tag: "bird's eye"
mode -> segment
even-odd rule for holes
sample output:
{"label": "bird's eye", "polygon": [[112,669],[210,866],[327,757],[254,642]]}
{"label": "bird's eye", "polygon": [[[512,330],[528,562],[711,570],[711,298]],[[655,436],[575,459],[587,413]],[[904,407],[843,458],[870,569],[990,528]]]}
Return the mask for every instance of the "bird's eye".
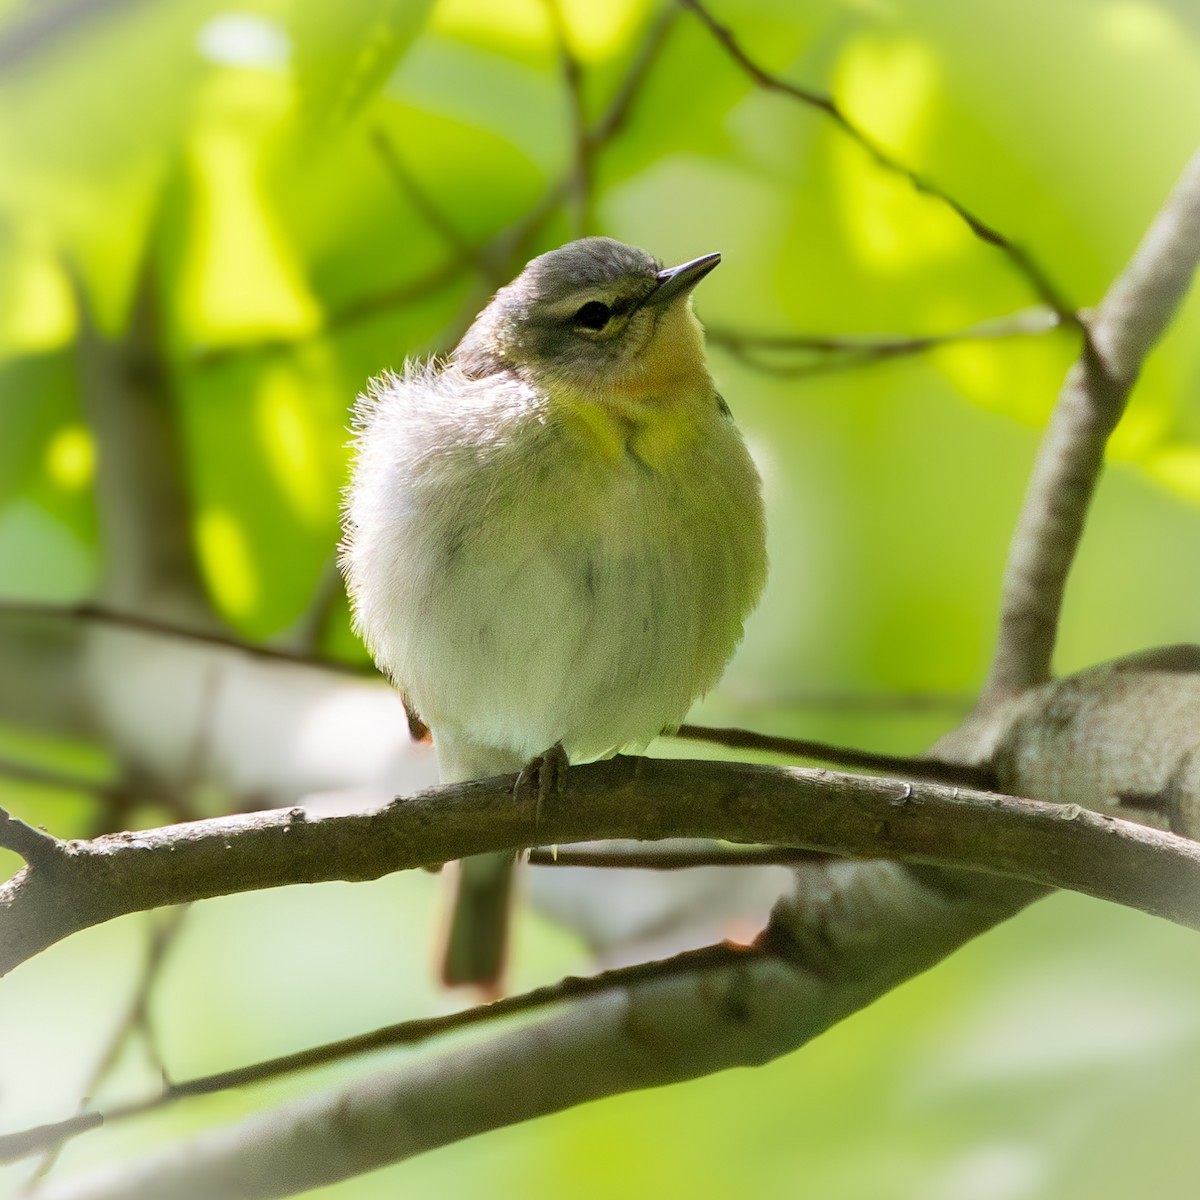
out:
{"label": "bird's eye", "polygon": [[602,302],[596,301],[588,301],[579,308],[572,319],[573,326],[593,331],[602,331],[613,315],[611,308]]}

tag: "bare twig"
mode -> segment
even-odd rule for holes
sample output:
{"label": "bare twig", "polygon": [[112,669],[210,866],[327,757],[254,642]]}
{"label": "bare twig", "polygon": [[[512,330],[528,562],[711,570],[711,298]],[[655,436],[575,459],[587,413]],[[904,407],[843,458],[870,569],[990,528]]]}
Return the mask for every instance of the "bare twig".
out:
{"label": "bare twig", "polygon": [[116,1200],[143,1193],[169,1200],[216,1195],[232,1200],[291,1195],[481,1132],[560,1110],[606,1095],[694,1078],[733,1066],[760,1064],[787,1053],[913,974],[926,969],[966,940],[1011,915],[1038,893],[1009,881],[984,881],[969,897],[943,890],[892,864],[842,864],[825,877],[823,903],[798,908],[749,952],[717,947],[698,952],[687,969],[656,975],[578,999],[565,1010],[478,1043],[386,1071],[243,1121],[49,1187],[42,1200]]}
{"label": "bare twig", "polygon": [[1048,680],[1067,577],[1079,543],[1103,461],[1107,440],[1120,418],[1144,360],[1165,329],[1189,285],[1200,257],[1200,152],[1191,161],[1128,264],[1094,314],[1081,357],[1069,373],[1044,436],[1011,545],[1003,583],[1001,615],[995,655],[980,703],[982,709]]}
{"label": "bare twig", "polygon": [[575,147],[575,161],[571,176],[571,187],[575,203],[574,237],[582,237],[591,226],[592,185],[592,159],[596,148],[589,127],[584,96],[583,67],[571,46],[569,32],[558,0],[545,0],[545,5],[555,40],[565,88],[568,95],[573,139]]}
{"label": "bare twig", "polygon": [[756,371],[788,377],[800,377],[859,367],[902,357],[914,356],[961,343],[1043,335],[1061,326],[1061,317],[1051,309],[1040,306],[1016,313],[1009,317],[988,320],[951,333],[919,336],[840,337],[813,335],[772,335],[750,334],[718,327],[706,328],[707,340]]}
{"label": "bare twig", "polygon": [[[651,23],[629,67],[606,108],[594,124],[578,133],[575,155],[571,165],[522,218],[490,240],[478,253],[474,263],[488,292],[507,282],[527,259],[534,239],[572,193],[588,183],[595,160],[599,153],[626,125],[636,100],[679,15],[673,4],[668,4]],[[477,311],[480,296],[470,296],[450,325],[449,344],[455,342]]]}
{"label": "bare twig", "polygon": [[477,251],[460,232],[424,189],[402,158],[399,151],[384,129],[377,127],[371,131],[371,139],[390,174],[412,206],[458,257],[460,261],[469,261]]}
{"label": "bare twig", "polygon": [[0,1163],[61,1146],[65,1141],[91,1129],[152,1111],[179,1100],[257,1084],[378,1050],[419,1045],[452,1032],[654,980],[727,966],[761,951],[724,945],[716,945],[667,958],[618,968],[585,977],[566,977],[555,983],[453,1013],[400,1022],[369,1032],[241,1067],[168,1085],[161,1094],[138,1102],[111,1107],[103,1112],[84,1112],[63,1120],[0,1137]]}
{"label": "bare twig", "polygon": [[[509,280],[526,259],[533,241],[577,185],[580,160],[592,165],[598,153],[625,127],[635,102],[679,15],[673,4],[668,4],[651,22],[635,56],[604,111],[587,131],[573,162],[521,218],[480,246],[467,245],[452,257],[420,277],[373,294],[362,296],[330,312],[320,336],[425,298],[459,280],[466,270],[476,271],[488,291]],[[268,342],[204,351],[196,357],[207,365],[245,354],[291,349],[307,338],[282,342]],[[451,344],[478,306],[478,297],[471,297],[451,324]]]}
{"label": "bare twig", "polygon": [[869,692],[814,688],[802,690],[773,690],[741,697],[750,703],[781,708],[799,708],[860,715],[902,716],[912,714],[935,713],[963,714],[971,708],[974,698],[965,692],[922,690],[890,692]]}
{"label": "bare twig", "polygon": [[1002,252],[1028,282],[1039,298],[1056,312],[1063,322],[1077,325],[1079,320],[1073,306],[1068,303],[1033,257],[1024,248],[1007,238],[943,188],[903,163],[856,125],[831,96],[790,82],[766,70],[747,54],[729,28],[716,20],[700,0],[677,0],[682,6],[694,12],[733,61],[760,87],[786,95],[822,113],[864,150],[879,167],[907,179],[914,189],[943,203],[961,219],[975,237]]}
{"label": "bare twig", "polygon": [[841,766],[882,772],[902,778],[954,784],[991,790],[996,784],[995,774],[990,767],[916,756],[888,755],[809,740],[763,734],[743,729],[709,727],[686,724],[679,727],[673,736],[718,744],[731,748],[757,750],[833,763]]}
{"label": "bare twig", "polygon": [[350,663],[335,659],[316,657],[308,653],[247,642],[232,634],[206,628],[194,628],[169,621],[111,608],[102,604],[87,602],[66,606],[0,601],[0,618],[30,619],[88,623],[132,630],[150,636],[161,636],[199,643],[218,649],[234,650],[249,657],[306,667],[313,667],[344,675],[363,677],[375,677],[379,674],[369,662]]}
{"label": "bare twig", "polygon": [[[318,652],[334,614],[345,599],[344,581],[338,567],[335,553],[331,552],[318,577],[312,593],[300,617],[286,632],[282,640],[283,646],[300,654],[306,654],[314,661],[328,662],[332,660],[321,658]],[[362,663],[362,670],[366,674],[367,664]]]}
{"label": "bare twig", "polygon": [[[134,1036],[140,1035],[149,1058],[165,1079],[163,1064],[150,1023],[148,1005],[167,953],[178,932],[187,909],[182,906],[172,910],[150,931],[142,969],[125,1013],[112,1033],[84,1088],[80,1111],[72,1118],[60,1123],[39,1127],[39,1131],[30,1130],[0,1138],[0,1161],[6,1161],[40,1151],[47,1152],[28,1183],[35,1184],[52,1168],[65,1139],[85,1130],[96,1127],[106,1119],[100,1114],[88,1111],[87,1104],[115,1068],[126,1046]],[[49,1135],[49,1130],[62,1129],[62,1134]]]}
{"label": "bare twig", "polygon": [[92,793],[107,789],[111,784],[96,778],[33,765],[0,758],[0,777],[37,786],[72,789]]}
{"label": "bare twig", "polygon": [[[99,624],[132,630],[150,637],[164,636],[235,651],[254,658],[363,678],[378,678],[378,671],[368,662],[350,663],[301,651],[246,642],[233,635],[184,627],[169,622],[117,611],[89,602],[68,606],[0,602],[0,618],[40,619]],[[937,781],[984,787],[994,786],[994,778],[986,768],[939,761],[931,758],[885,755],[808,740],[769,736],[749,730],[683,725],[675,735],[736,748],[756,749]],[[854,697],[820,695],[793,699],[786,703],[841,710],[863,708],[869,711],[897,707],[920,710],[959,704],[957,699],[934,696]],[[0,760],[0,775],[96,790],[99,786],[92,781],[45,774],[34,769]],[[419,742],[429,732],[416,713],[408,712],[411,734]]]}

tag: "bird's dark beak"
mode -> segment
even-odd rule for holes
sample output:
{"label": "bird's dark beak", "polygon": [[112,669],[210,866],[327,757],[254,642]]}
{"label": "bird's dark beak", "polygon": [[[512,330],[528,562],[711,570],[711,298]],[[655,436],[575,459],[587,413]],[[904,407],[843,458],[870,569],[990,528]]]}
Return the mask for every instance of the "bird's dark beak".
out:
{"label": "bird's dark beak", "polygon": [[680,265],[660,271],[657,276],[657,286],[644,303],[650,306],[663,305],[690,292],[721,260],[721,253],[710,253]]}

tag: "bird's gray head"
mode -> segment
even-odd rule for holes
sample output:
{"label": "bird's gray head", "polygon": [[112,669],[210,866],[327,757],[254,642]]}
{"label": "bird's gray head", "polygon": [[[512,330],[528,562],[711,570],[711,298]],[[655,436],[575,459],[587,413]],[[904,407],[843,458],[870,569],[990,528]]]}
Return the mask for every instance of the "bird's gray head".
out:
{"label": "bird's gray head", "polygon": [[699,325],[691,315],[689,299],[692,288],[719,262],[720,254],[710,254],[666,271],[646,252],[606,237],[580,239],[531,260],[514,282],[499,291],[465,335],[455,353],[455,360],[466,373],[479,377],[507,370],[582,394],[623,387],[632,378],[645,377],[648,384],[662,371],[656,360],[694,358],[702,371],[703,353]]}

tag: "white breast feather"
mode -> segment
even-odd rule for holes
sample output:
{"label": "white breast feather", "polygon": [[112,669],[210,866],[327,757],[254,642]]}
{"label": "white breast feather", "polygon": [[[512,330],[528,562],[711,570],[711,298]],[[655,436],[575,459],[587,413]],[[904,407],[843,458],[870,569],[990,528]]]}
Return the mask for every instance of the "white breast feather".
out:
{"label": "white breast feather", "polygon": [[614,465],[521,382],[476,382],[428,367],[408,366],[402,376],[384,376],[361,405],[356,478],[346,500],[349,533],[342,553],[358,627],[378,661],[439,736],[496,749],[497,771],[562,741],[573,762],[640,747],[683,718],[694,699],[716,683],[764,582],[763,520],[757,474],[737,430],[714,401],[674,471],[656,473],[631,454]]}

